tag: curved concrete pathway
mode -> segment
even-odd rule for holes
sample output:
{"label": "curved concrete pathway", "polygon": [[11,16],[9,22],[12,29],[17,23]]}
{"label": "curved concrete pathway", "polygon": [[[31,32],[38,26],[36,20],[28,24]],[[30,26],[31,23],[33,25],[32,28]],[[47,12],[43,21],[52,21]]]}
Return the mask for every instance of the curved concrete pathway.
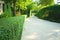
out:
{"label": "curved concrete pathway", "polygon": [[60,23],[56,23],[47,21],[40,19],[36,18],[38,17],[32,16],[34,17],[31,17],[27,19],[26,20],[24,24],[23,34],[22,35],[22,39],[20,40],[60,40]]}

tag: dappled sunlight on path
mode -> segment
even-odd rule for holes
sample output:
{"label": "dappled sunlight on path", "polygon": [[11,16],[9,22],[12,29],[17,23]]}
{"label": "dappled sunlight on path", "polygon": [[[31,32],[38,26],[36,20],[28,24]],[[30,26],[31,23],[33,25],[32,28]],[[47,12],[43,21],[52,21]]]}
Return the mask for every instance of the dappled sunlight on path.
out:
{"label": "dappled sunlight on path", "polygon": [[59,40],[60,38],[60,23],[56,23],[47,21],[46,20],[38,19],[38,18],[34,16],[29,18],[25,21],[24,26],[22,37],[22,40]]}

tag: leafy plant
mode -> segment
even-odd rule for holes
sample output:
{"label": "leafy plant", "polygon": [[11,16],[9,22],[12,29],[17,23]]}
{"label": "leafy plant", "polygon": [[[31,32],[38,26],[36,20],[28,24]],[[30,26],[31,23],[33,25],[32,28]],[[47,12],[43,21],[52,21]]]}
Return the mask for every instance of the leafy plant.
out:
{"label": "leafy plant", "polygon": [[7,17],[12,17],[13,16],[12,13],[10,5],[8,3],[8,8],[6,4],[4,7],[4,14],[3,12],[0,16],[0,18]]}
{"label": "leafy plant", "polygon": [[40,0],[40,4],[43,6],[52,5],[54,5],[54,0]]}
{"label": "leafy plant", "polygon": [[60,22],[60,10],[59,12],[60,8],[60,5],[55,5],[53,6],[47,7],[40,10],[36,15],[37,17],[42,19],[51,21],[56,22]]}
{"label": "leafy plant", "polygon": [[14,17],[2,18],[0,20],[0,40],[21,40],[21,37],[23,26],[24,21],[25,17],[23,16],[18,16]]}

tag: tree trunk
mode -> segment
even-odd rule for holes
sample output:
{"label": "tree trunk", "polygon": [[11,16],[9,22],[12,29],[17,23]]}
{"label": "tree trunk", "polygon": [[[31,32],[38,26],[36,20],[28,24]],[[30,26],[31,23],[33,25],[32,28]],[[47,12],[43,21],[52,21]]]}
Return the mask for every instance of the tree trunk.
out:
{"label": "tree trunk", "polygon": [[16,6],[15,8],[16,4],[16,0],[14,0],[13,3],[13,16],[17,15],[16,14]]}

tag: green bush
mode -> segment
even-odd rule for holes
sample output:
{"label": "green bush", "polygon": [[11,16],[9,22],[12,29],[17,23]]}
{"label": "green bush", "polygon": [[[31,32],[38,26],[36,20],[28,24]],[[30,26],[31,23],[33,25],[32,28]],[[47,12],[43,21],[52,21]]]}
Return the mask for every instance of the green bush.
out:
{"label": "green bush", "polygon": [[51,21],[55,22],[59,22],[60,24],[60,5],[55,5],[53,6],[47,7],[40,10],[36,15],[37,17],[42,19]]}
{"label": "green bush", "polygon": [[15,16],[17,17],[12,17],[4,18],[0,18],[0,40],[21,40],[21,36],[23,27],[23,23],[24,23],[25,16]]}
{"label": "green bush", "polygon": [[1,14],[0,17],[1,18],[6,17],[6,15],[5,14]]}
{"label": "green bush", "polygon": [[9,4],[7,9],[7,5],[4,6],[4,11],[0,16],[0,18],[7,17],[12,17],[13,15],[12,16],[12,11],[10,6]]}

